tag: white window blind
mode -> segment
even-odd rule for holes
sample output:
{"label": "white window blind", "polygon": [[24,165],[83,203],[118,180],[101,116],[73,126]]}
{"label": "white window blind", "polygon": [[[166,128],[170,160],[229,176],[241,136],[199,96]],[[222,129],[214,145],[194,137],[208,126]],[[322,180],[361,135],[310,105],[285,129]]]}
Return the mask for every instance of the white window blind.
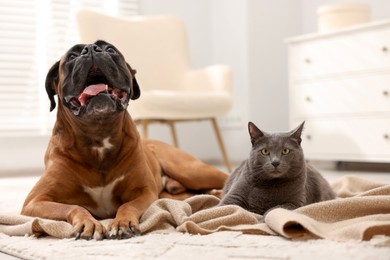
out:
{"label": "white window blind", "polygon": [[138,14],[138,0],[0,0],[0,136],[15,135],[34,135],[47,134],[53,125],[56,111],[49,113],[49,105],[44,84],[46,74],[51,65],[61,57],[67,49],[79,42],[75,13],[83,7],[93,8],[114,15],[129,16]]}
{"label": "white window blind", "polygon": [[33,1],[11,0],[2,0],[0,11],[0,131],[13,133],[16,131],[32,131],[39,128],[39,119],[40,115],[39,110],[39,91],[37,87],[37,70],[35,62],[36,30],[35,7]]}

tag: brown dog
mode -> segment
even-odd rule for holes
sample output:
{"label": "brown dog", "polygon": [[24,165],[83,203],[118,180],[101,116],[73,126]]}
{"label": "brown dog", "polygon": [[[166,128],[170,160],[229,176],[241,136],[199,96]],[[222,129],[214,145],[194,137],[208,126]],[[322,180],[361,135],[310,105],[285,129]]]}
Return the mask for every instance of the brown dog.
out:
{"label": "brown dog", "polygon": [[[161,142],[148,140],[141,141],[135,125],[127,110],[129,100],[137,99],[140,95],[140,89],[134,76],[135,72],[126,62],[122,54],[112,45],[102,40],[89,45],[81,44],[73,46],[49,71],[46,80],[46,89],[51,102],[51,111],[56,107],[54,96],[58,95],[58,104],[57,118],[45,157],[45,172],[27,197],[23,206],[22,214],[58,220],[65,220],[73,225],[76,238],[94,239],[113,238],[128,238],[138,234],[139,218],[152,202],[159,198],[160,193],[169,196],[162,182],[162,175],[168,175],[172,193],[182,192],[184,188],[196,190],[218,189],[223,187],[227,175],[211,166],[205,164],[184,152],[176,148]],[[114,218],[107,230],[97,219]]]}

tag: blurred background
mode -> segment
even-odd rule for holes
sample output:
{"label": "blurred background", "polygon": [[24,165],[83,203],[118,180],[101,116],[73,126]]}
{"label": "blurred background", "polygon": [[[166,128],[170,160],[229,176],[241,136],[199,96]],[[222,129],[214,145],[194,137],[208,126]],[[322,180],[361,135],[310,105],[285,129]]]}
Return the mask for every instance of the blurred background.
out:
{"label": "blurred background", "polygon": [[[230,159],[235,163],[247,158],[250,148],[250,143],[247,128],[248,121],[252,121],[260,128],[267,131],[289,131],[288,74],[288,60],[286,39],[297,35],[317,33],[317,8],[323,5],[348,2],[328,0],[93,0],[0,0],[0,173],[4,172],[37,170],[43,168],[43,157],[54,120],[56,111],[49,113],[49,105],[44,86],[45,76],[51,65],[60,58],[62,54],[74,44],[79,43],[79,38],[74,13],[82,7],[92,7],[110,14],[123,16],[169,14],[178,16],[184,20],[188,35],[191,63],[194,69],[217,63],[225,63],[232,68],[234,77],[233,86],[233,107],[227,115],[218,119],[222,134]],[[187,151],[205,161],[212,162],[221,162],[221,155],[210,125],[204,122],[177,124],[177,130],[180,148]],[[371,20],[380,20],[390,17],[390,0],[359,0],[360,3],[368,3],[371,8]],[[171,143],[168,127],[161,125],[153,125],[150,129],[150,137]]]}

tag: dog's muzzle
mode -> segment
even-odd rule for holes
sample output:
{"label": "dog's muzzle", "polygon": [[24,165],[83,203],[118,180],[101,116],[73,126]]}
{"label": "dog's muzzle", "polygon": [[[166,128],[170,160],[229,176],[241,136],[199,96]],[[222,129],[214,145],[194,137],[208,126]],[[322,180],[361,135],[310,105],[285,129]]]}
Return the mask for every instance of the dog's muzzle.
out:
{"label": "dog's muzzle", "polygon": [[68,95],[63,98],[68,108],[72,111],[74,115],[79,116],[84,113],[97,115],[100,114],[112,113],[116,111],[122,111],[127,108],[129,100],[129,89],[124,89],[117,87],[110,83],[101,70],[94,65],[89,71],[85,83],[85,87],[79,95],[72,96]]}

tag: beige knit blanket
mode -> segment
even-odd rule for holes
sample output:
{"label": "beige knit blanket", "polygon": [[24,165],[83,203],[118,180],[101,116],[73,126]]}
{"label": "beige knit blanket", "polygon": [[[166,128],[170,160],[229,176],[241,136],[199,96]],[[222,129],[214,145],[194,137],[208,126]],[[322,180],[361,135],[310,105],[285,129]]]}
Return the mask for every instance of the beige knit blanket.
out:
{"label": "beige knit blanket", "polygon": [[[390,236],[390,185],[386,185],[351,176],[345,176],[331,185],[339,197],[335,200],[312,204],[292,211],[279,208],[271,211],[265,218],[265,223],[259,223],[260,215],[251,213],[237,206],[230,205],[221,207],[215,207],[220,199],[210,195],[198,195],[183,201],[168,199],[160,199],[153,203],[141,218],[140,225],[141,232],[145,234],[151,232],[184,232],[192,234],[208,234],[220,231],[240,231],[246,234],[271,235],[277,235],[289,238],[324,238],[337,241],[356,240],[369,240],[375,235],[383,235]],[[65,222],[23,216],[16,214],[0,213],[0,232],[13,236],[36,235],[46,235],[58,238],[69,238],[72,229],[71,225]],[[111,219],[101,221],[107,226]]]}

